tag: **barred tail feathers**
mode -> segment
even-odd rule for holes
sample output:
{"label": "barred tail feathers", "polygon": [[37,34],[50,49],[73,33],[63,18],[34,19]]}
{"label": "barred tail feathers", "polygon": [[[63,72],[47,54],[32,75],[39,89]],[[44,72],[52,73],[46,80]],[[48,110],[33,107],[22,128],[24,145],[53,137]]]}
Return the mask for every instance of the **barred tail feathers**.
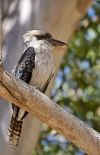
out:
{"label": "barred tail feathers", "polygon": [[12,116],[10,124],[6,135],[6,141],[9,141],[9,138],[11,134],[13,131],[15,121],[15,117]]}
{"label": "barred tail feathers", "polygon": [[18,147],[19,140],[21,133],[21,132],[23,121],[19,121],[14,117],[12,116],[11,122],[8,129],[7,135],[7,139],[9,142],[10,148],[15,149],[16,149],[17,145]]}

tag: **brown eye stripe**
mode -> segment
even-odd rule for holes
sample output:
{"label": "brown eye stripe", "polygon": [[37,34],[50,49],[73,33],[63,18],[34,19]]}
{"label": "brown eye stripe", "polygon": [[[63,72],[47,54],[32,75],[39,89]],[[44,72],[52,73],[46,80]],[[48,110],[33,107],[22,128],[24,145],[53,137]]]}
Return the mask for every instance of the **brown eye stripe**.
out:
{"label": "brown eye stripe", "polygon": [[46,37],[43,35],[38,35],[35,37],[39,40],[44,39]]}
{"label": "brown eye stripe", "polygon": [[52,37],[51,34],[47,33],[46,32],[46,36],[45,34],[46,38],[51,38]]}
{"label": "brown eye stripe", "polygon": [[53,37],[48,33],[44,34],[46,35],[36,35],[37,39],[39,40],[49,38]]}

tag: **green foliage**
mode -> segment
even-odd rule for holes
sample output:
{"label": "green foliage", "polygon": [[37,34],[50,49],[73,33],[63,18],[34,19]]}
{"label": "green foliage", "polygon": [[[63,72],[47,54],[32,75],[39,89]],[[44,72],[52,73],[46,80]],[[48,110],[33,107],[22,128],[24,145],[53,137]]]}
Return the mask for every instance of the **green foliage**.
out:
{"label": "green foliage", "polygon": [[[81,20],[71,40],[69,45],[69,49],[66,53],[57,77],[55,83],[54,88],[52,92],[52,99],[64,108],[72,113],[79,118],[85,122],[97,131],[100,132],[100,37],[99,39],[100,33],[100,24],[99,19],[100,7],[100,3],[99,1],[95,1],[93,5],[89,10],[85,17]],[[73,144],[66,139],[64,137],[57,133],[49,127],[45,125],[43,125],[43,126],[40,137],[39,144],[39,150],[34,153],[34,155],[39,155],[38,151],[41,150],[41,154],[46,155],[52,154],[53,155],[57,154],[58,155],[66,155],[64,154],[71,155],[84,155],[85,153],[78,148]]]}

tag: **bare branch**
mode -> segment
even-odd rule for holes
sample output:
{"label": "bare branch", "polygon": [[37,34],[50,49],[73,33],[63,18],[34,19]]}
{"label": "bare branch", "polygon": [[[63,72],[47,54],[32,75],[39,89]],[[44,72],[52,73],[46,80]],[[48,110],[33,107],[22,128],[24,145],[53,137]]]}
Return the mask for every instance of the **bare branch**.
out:
{"label": "bare branch", "polygon": [[87,153],[87,154],[92,155],[99,155],[100,153],[100,134],[98,133],[83,122],[74,116],[70,113],[66,111],[58,105],[51,100],[46,96],[31,86],[23,82],[22,80],[18,79],[12,75],[8,73],[3,71],[1,67],[0,69],[0,96],[8,100],[13,103],[29,112],[33,115],[35,116],[43,122],[50,126],[58,132],[60,133],[71,141]]}

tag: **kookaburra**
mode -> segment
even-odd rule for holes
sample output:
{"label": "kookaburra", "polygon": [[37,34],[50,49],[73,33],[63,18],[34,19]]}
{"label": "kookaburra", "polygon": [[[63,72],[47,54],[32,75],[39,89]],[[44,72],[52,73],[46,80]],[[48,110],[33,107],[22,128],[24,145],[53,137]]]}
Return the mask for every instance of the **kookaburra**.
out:
{"label": "kookaburra", "polygon": [[[41,91],[42,93],[46,93],[45,92],[51,79],[54,74],[55,67],[55,63],[52,55],[52,51],[57,50],[66,50],[67,48],[67,44],[57,40],[52,37],[51,34],[44,30],[31,30],[33,31],[29,31],[23,36],[24,42],[24,50],[22,55],[18,62],[13,71],[13,75],[22,80]],[[12,103],[13,113],[10,124],[8,130],[7,135],[7,139],[9,142],[10,148],[16,149],[16,148],[18,145],[22,127],[23,120],[26,116],[28,113],[28,112],[13,104]]]}

